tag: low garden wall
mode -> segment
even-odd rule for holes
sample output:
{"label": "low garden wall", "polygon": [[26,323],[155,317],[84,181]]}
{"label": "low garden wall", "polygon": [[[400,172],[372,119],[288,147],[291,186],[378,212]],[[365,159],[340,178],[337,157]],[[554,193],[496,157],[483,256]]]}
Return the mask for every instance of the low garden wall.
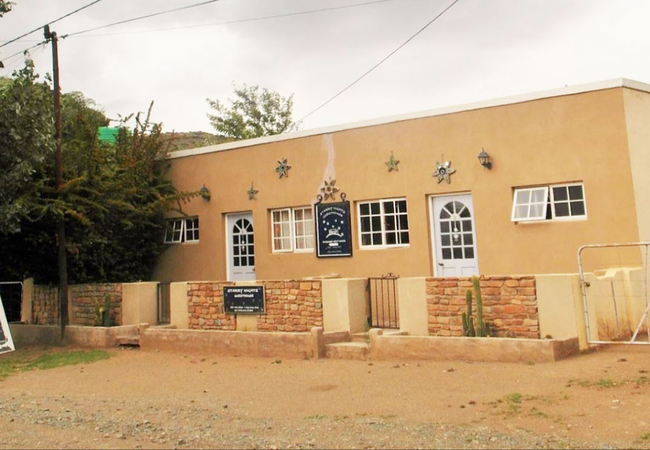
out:
{"label": "low garden wall", "polygon": [[[97,306],[103,306],[107,295],[110,299],[110,317],[113,325],[122,325],[122,284],[116,283],[114,284],[94,284],[72,285],[68,288],[69,316],[70,325],[83,325],[92,326],[95,322]],[[42,325],[53,325],[59,323],[58,298],[58,286],[35,285],[33,290],[32,307],[32,323]]]}
{"label": "low garden wall", "polygon": [[[540,339],[540,333],[535,278],[531,276],[494,276],[481,278],[480,282],[483,304],[483,317],[487,321],[492,336]],[[476,314],[476,300],[471,278],[426,278],[426,295],[429,336],[463,336],[462,313],[466,311],[466,290],[471,288],[473,297],[473,313]]]}
{"label": "low garden wall", "polygon": [[[263,285],[265,289],[265,314],[256,315],[251,331],[307,332],[313,327],[323,327],[323,312],[322,285],[321,281],[307,281],[287,280],[285,281],[259,281],[249,283],[256,285]],[[187,287],[187,299],[189,319],[189,328],[197,330],[214,330],[231,331],[239,329],[236,315],[226,314],[224,310],[223,293],[223,286],[236,284],[231,282],[188,282]]]}

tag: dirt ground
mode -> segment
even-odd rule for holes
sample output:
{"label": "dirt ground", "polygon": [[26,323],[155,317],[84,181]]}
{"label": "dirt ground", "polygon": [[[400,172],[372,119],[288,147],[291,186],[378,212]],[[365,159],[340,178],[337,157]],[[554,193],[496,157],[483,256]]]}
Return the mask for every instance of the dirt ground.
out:
{"label": "dirt ground", "polygon": [[110,359],[90,364],[16,374],[0,382],[0,448],[473,448],[650,448],[650,347],[609,347],[557,363],[539,364],[440,362],[376,362],[325,360],[315,361],[258,359],[147,352],[136,350],[112,350]]}

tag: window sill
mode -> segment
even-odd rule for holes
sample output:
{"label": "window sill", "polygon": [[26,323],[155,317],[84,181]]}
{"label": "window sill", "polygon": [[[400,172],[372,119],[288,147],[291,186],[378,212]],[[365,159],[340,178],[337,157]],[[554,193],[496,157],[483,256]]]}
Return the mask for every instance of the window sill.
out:
{"label": "window sill", "polygon": [[394,245],[372,246],[361,246],[360,245],[359,250],[363,251],[366,250],[387,250],[392,249],[409,248],[411,244],[404,244],[402,245]]}
{"label": "window sill", "polygon": [[529,220],[521,221],[511,221],[516,225],[522,225],[535,224],[546,223],[569,222],[580,222],[588,220],[587,216],[581,216],[579,217],[566,217],[550,219]]}

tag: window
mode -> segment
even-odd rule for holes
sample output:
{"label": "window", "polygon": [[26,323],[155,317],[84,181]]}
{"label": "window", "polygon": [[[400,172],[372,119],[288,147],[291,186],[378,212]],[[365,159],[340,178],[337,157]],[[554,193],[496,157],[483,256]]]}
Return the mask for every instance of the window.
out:
{"label": "window", "polygon": [[517,222],[548,220],[563,220],[575,218],[586,218],[586,206],[584,192],[584,187],[582,183],[543,186],[528,188],[515,188],[511,220]]}
{"label": "window", "polygon": [[409,245],[409,240],[407,207],[407,203],[405,199],[393,199],[371,202],[358,203],[358,209],[360,228],[360,239],[361,247],[379,247],[400,246]]}
{"label": "window", "polygon": [[199,242],[199,221],[198,217],[192,217],[190,218],[171,219],[167,220],[167,226],[164,243],[166,243]]}
{"label": "window", "polygon": [[313,251],[314,247],[314,230],[313,211],[311,207],[300,207],[296,208],[286,208],[271,211],[272,237],[272,246],[273,252],[290,252]]}

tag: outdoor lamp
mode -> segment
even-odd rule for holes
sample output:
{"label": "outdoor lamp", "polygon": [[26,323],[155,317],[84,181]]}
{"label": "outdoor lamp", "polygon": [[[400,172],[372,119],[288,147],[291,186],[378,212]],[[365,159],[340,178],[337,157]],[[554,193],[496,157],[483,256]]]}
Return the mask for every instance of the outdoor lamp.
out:
{"label": "outdoor lamp", "polygon": [[206,201],[210,201],[211,197],[211,194],[209,189],[204,184],[200,190],[199,191],[201,197]]}
{"label": "outdoor lamp", "polygon": [[482,148],[481,152],[478,156],[480,163],[484,168],[491,169],[492,167],[492,162],[490,162],[490,158],[488,153]]}

